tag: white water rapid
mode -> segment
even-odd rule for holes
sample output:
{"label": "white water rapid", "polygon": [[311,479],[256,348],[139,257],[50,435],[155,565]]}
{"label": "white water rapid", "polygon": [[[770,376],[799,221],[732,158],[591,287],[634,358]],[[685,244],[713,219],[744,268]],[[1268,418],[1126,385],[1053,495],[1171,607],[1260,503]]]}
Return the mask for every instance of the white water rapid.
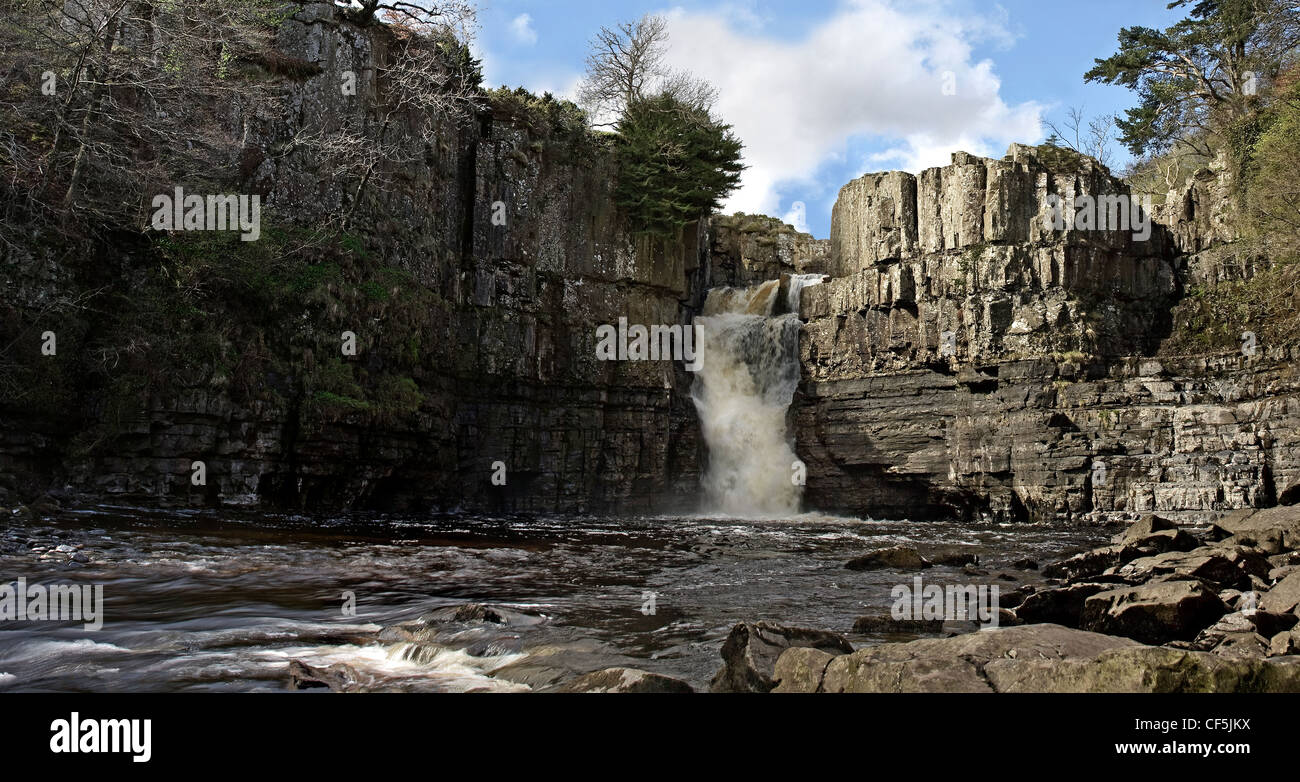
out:
{"label": "white water rapid", "polygon": [[710,291],[702,313],[694,322],[702,327],[701,365],[690,389],[708,449],[708,464],[702,480],[706,495],[705,512],[744,517],[783,517],[798,513],[803,487],[797,480],[794,440],[785,417],[800,378],[798,339],[801,323],[797,313],[800,290],[823,280],[822,275],[798,275],[790,277],[783,314],[776,314],[780,287],[778,279],[747,288],[721,288]]}

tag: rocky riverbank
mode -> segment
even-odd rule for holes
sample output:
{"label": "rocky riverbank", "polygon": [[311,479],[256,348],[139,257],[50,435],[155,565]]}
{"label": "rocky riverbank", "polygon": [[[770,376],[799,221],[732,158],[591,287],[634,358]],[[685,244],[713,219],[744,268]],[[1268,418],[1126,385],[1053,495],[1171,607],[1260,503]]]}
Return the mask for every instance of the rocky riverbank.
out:
{"label": "rocky riverbank", "polygon": [[1019,589],[1017,605],[1003,609],[1004,627],[847,651],[838,635],[760,624],[738,626],[723,649],[724,664],[712,688],[717,691],[852,692],[1300,692],[1300,505],[1238,511],[1202,527],[1181,527],[1156,515],[1147,516],[1115,536],[1110,544],[1043,567],[1044,583]]}
{"label": "rocky riverbank", "polygon": [[[880,548],[853,558],[840,567],[843,573],[884,572],[908,582],[910,572],[939,581],[1002,585],[993,623],[949,616],[938,619],[868,614],[848,626],[812,627],[760,618],[736,624],[715,649],[722,662],[706,685],[687,681],[645,659],[615,652],[609,645],[581,637],[538,643],[536,631],[565,620],[530,609],[483,604],[455,604],[384,629],[356,642],[385,644],[388,656],[423,664],[455,653],[481,660],[493,683],[482,688],[540,692],[783,692],[1300,692],[1300,505],[1233,513],[1210,525],[1182,526],[1150,515],[1120,531],[1107,543],[1042,566],[1028,559],[980,561],[968,553],[938,546]],[[400,681],[379,679],[345,665],[314,667],[298,660],[288,669],[291,689],[326,688],[342,692],[401,688]]]}

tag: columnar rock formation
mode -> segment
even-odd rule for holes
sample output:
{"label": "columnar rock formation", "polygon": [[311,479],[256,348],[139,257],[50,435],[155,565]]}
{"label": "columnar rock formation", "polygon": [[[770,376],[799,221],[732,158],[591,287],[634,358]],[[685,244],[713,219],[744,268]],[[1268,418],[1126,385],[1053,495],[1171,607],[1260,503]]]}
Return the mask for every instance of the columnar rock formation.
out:
{"label": "columnar rock formation", "polygon": [[[739,215],[700,221],[670,240],[637,239],[626,232],[612,196],[616,172],[609,149],[586,134],[557,132],[546,117],[518,115],[501,102],[467,123],[446,118],[432,139],[399,122],[387,133],[412,161],[358,205],[345,257],[303,258],[276,283],[291,291],[266,318],[226,300],[182,335],[210,352],[157,384],[153,335],[114,340],[122,325],[99,299],[54,323],[59,305],[104,295],[131,301],[159,252],[133,228],[128,239],[68,245],[39,235],[2,243],[0,323],[10,339],[42,391],[20,404],[0,396],[0,501],[69,487],[97,498],[311,508],[382,506],[401,509],[642,510],[689,506],[698,498],[699,429],[682,362],[601,362],[593,350],[599,324],[688,324],[710,289],[822,272],[832,278],[801,293],[803,383],[790,413],[800,456],[807,464],[807,506],[877,516],[1095,517],[1156,511],[1200,517],[1293,496],[1300,481],[1300,408],[1294,346],[1261,344],[1257,355],[1164,355],[1183,288],[1248,274],[1252,269],[1218,264],[1216,251],[1233,237],[1221,181],[1200,174],[1155,207],[1151,234],[1048,225],[1050,198],[1095,198],[1107,213],[1128,191],[1094,161],[1015,144],[1001,161],[957,153],[950,165],[920,173],[869,174],[845,186],[835,207],[831,239],[821,242],[769,218]],[[285,73],[262,73],[279,91],[266,102],[240,96],[221,107],[213,147],[233,150],[212,165],[232,191],[260,194],[278,229],[314,224],[348,203],[307,140],[352,120],[358,128],[384,96],[373,75],[393,43],[382,27],[356,27],[319,2],[283,24],[273,54]],[[356,332],[362,348],[351,367],[339,362],[337,343],[343,330]],[[40,357],[38,336],[47,329],[59,331],[59,358]],[[223,257],[206,268],[232,278],[249,271]],[[277,273],[254,268],[242,282],[254,293]],[[348,72],[362,74],[353,97],[337,88]],[[193,461],[207,464],[207,485],[191,482]]]}
{"label": "columnar rock formation", "polygon": [[[696,495],[696,430],[687,374],[671,362],[601,362],[595,357],[595,328],[602,323],[681,324],[704,244],[702,227],[690,224],[676,241],[650,241],[629,236],[613,203],[614,167],[610,153],[498,108],[463,123],[447,118],[435,139],[418,137],[399,121],[387,132],[424,164],[401,166],[397,187],[375,188],[352,220],[365,274],[382,272],[395,282],[363,288],[353,280],[333,280],[302,301],[284,329],[237,324],[230,350],[249,368],[253,400],[236,395],[230,370],[207,372],[194,356],[195,380],[179,379],[166,392],[142,379],[108,416],[108,392],[99,390],[53,410],[16,409],[0,397],[0,501],[6,489],[22,499],[67,487],[101,500],[326,509],[373,506],[418,511],[459,508],[574,512],[598,509],[646,510],[693,502]],[[238,152],[214,167],[231,175],[230,190],[260,194],[274,219],[310,226],[347,202],[313,148],[299,141],[354,120],[357,128],[384,98],[373,74],[391,53],[392,38],[381,26],[359,27],[343,20],[330,3],[306,6],[279,30],[276,60],[297,64],[298,77],[282,79],[278,99],[262,104],[235,98],[225,109],[226,125],[212,130]],[[71,327],[38,322],[47,303],[107,285],[129,298],[149,250],[137,246],[81,247],[76,253],[35,242],[0,265],[7,302],[28,338],[14,349],[31,351],[39,370],[39,336],[45,328],[58,328],[60,360],[73,362],[86,348]],[[346,329],[357,334],[359,375],[392,376],[396,387],[418,392],[416,408],[383,418],[367,413],[368,399],[346,399],[318,416],[322,394],[301,379],[339,354],[339,334]],[[375,348],[395,341],[408,347],[400,367]],[[192,461],[206,463],[206,486],[192,484]],[[339,90],[345,73],[360,74],[355,96]],[[91,335],[105,323],[75,324]],[[123,360],[117,377],[133,372]],[[96,258],[78,266],[66,258]]]}
{"label": "columnar rock formation", "polygon": [[1101,231],[1051,225],[1053,194],[1065,202],[1122,203],[1126,188],[1089,158],[1048,161],[1037,149],[1014,144],[1002,161],[956,153],[951,165],[922,172],[869,174],[844,187],[834,211],[827,284],[808,289],[802,297],[804,383],[796,414],[799,452],[809,465],[807,502],[814,507],[886,516],[970,515],[1010,519],[1124,516],[1155,510],[1204,519],[1226,509],[1270,504],[1300,481],[1300,388],[1291,365],[1297,346],[1260,346],[1259,355],[1163,356],[1158,349],[1172,327],[1169,316],[1194,265],[1185,254],[1212,247],[1225,230],[1191,199],[1207,197],[1205,181],[1197,180],[1153,211],[1174,227],[1154,223],[1145,241],[1134,229]]}

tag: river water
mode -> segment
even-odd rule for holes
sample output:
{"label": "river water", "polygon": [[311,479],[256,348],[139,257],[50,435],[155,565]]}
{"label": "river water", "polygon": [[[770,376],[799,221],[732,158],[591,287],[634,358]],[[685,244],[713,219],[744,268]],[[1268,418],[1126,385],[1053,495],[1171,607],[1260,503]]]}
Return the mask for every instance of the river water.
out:
{"label": "river water", "polygon": [[[623,664],[682,678],[701,690],[719,666],[721,641],[736,622],[764,619],[844,633],[855,646],[908,637],[853,634],[856,617],[889,614],[891,586],[911,582],[915,572],[847,570],[846,560],[883,545],[913,545],[923,553],[966,552],[980,555],[981,576],[948,566],[923,571],[927,583],[997,583],[1006,591],[1037,575],[1011,564],[1025,558],[1045,562],[1098,543],[1100,530],[1066,526],[881,521],[802,514],[778,521],[693,517],[362,517],[316,518],[100,507],[0,528],[0,583],[25,577],[29,584],[103,584],[105,619],[98,632],[71,622],[0,622],[0,691],[119,691],[284,690],[291,659],[314,665],[350,664],[372,689],[414,691],[530,690],[591,670]],[[384,628],[467,602],[504,607],[509,623],[444,622],[419,638]],[[344,592],[355,593],[355,616],[344,612]]]}

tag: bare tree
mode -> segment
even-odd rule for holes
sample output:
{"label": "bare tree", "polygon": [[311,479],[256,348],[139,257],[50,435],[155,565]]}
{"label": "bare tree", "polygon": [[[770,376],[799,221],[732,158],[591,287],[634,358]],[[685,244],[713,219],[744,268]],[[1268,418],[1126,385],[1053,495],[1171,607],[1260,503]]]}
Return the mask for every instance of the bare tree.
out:
{"label": "bare tree", "polygon": [[1067,112],[1063,127],[1059,127],[1049,119],[1044,122],[1051,131],[1056,142],[1082,155],[1092,157],[1108,169],[1114,161],[1113,144],[1116,139],[1116,118],[1112,115],[1105,115],[1087,120],[1081,107],[1070,107]]}
{"label": "bare tree", "polygon": [[708,82],[688,72],[666,69],[663,64],[669,38],[666,19],[660,16],[648,15],[635,22],[621,23],[614,28],[602,27],[591,44],[591,51],[587,58],[587,72],[578,92],[578,101],[588,111],[596,126],[613,126],[633,102],[652,95],[667,94],[687,105],[709,111],[717,99],[717,91]]}
{"label": "bare tree", "polygon": [[[20,0],[9,0],[0,11],[0,45],[8,61],[0,69],[16,86],[0,91],[0,168],[15,193],[68,215],[97,216],[109,223],[130,224],[153,194],[175,182],[236,177],[244,129],[230,121],[255,115],[257,102],[275,99],[277,87],[265,74],[307,79],[320,73],[319,65],[285,56],[274,46],[278,28],[305,0]],[[309,167],[327,172],[349,193],[341,219],[346,222],[367,190],[378,185],[383,165],[408,165],[434,134],[430,130],[445,114],[470,110],[477,88],[477,67],[461,42],[474,23],[473,6],[463,0],[421,0],[417,3],[335,3],[343,17],[360,14],[386,26],[395,40],[389,57],[379,59],[376,96],[345,116],[311,117],[296,142],[268,152],[277,157],[307,148],[319,156]]]}
{"label": "bare tree", "polygon": [[[384,172],[398,173],[425,158],[427,141],[445,135],[445,125],[453,125],[474,114],[479,94],[477,73],[468,73],[449,62],[440,45],[456,41],[443,29],[427,34],[402,26],[395,27],[396,49],[391,61],[379,69],[381,92],[369,110],[339,118],[325,118],[326,125],[310,125],[298,134],[292,145],[312,151],[318,160],[317,170],[344,185],[349,191],[341,226],[347,229],[370,190],[387,191],[390,179]],[[475,71],[477,65],[467,61],[464,67]]]}

